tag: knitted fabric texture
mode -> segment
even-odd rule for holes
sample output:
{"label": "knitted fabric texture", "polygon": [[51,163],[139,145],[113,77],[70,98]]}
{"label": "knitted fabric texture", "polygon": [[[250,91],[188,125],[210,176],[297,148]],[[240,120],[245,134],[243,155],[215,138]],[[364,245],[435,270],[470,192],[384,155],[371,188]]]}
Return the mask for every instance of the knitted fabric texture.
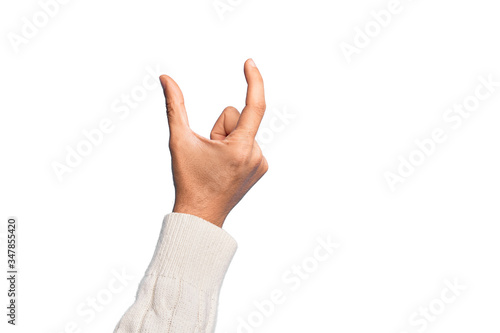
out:
{"label": "knitted fabric texture", "polygon": [[221,285],[229,265],[237,248],[237,243],[226,231],[198,217],[188,214],[172,213],[165,216],[160,235],[152,260],[139,286],[135,301],[123,316],[115,329],[113,333],[154,333],[158,332],[167,333],[213,333],[215,329],[218,302]]}

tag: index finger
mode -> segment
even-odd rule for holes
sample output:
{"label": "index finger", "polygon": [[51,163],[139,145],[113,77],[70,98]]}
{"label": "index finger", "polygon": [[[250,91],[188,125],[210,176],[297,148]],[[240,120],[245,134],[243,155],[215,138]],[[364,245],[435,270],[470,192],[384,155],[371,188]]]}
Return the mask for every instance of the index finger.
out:
{"label": "index finger", "polygon": [[244,71],[247,83],[248,84],[246,100],[246,105],[242,112],[235,130],[243,130],[248,133],[254,138],[258,130],[261,121],[264,115],[266,107],[264,91],[264,85],[262,77],[257,67],[252,59],[248,59],[245,63],[244,67]]}

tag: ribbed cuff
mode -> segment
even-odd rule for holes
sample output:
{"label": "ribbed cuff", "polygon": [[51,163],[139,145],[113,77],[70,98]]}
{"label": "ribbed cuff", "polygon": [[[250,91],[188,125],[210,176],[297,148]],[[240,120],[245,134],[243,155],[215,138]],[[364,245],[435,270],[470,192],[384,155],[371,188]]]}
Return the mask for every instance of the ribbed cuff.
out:
{"label": "ribbed cuff", "polygon": [[203,290],[207,291],[220,288],[226,272],[237,248],[237,243],[226,231],[203,219],[189,214],[171,213],[165,216],[157,246],[152,260],[145,274],[150,275],[177,277]]}

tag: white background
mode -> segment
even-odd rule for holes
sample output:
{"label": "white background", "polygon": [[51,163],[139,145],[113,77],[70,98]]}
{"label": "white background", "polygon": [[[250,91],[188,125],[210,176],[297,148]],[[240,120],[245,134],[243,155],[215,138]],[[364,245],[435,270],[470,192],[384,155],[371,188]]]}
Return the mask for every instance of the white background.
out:
{"label": "white background", "polygon": [[[286,293],[286,301],[250,330],[257,332],[417,332],[420,327],[408,321],[419,307],[438,306],[448,278],[468,287],[421,331],[436,332],[492,332],[500,330],[499,209],[500,161],[498,157],[500,86],[455,130],[442,118],[447,109],[474,94],[481,75],[500,82],[499,5],[491,0],[457,1],[401,0],[399,13],[348,62],[341,50],[341,42],[352,44],[359,28],[374,20],[370,13],[388,8],[389,0],[371,1],[233,1],[232,9],[219,16],[211,0],[197,1],[74,1],[63,4],[37,33],[16,49],[8,38],[22,34],[23,24],[42,10],[38,1],[3,1],[0,7],[1,36],[0,89],[1,192],[2,248],[5,244],[6,217],[13,215],[19,218],[19,326],[6,325],[6,279],[1,279],[2,332],[111,332],[125,310],[132,304],[138,284],[151,258],[164,215],[170,212],[174,200],[168,148],[168,130],[162,92],[158,85],[123,120],[112,110],[115,102],[138,87],[148,75],[147,67],[155,69],[151,84],[163,73],[173,76],[183,91],[192,128],[206,137],[222,109],[230,104],[241,110],[245,97],[244,60],[252,56],[265,79],[268,111],[261,127],[269,129],[272,118],[285,109],[295,117],[268,138],[265,151],[271,169],[228,216],[224,227],[240,244],[223,284],[216,332],[237,332],[238,322],[257,312],[254,302],[267,299],[274,288]],[[400,156],[407,158],[417,147],[414,141],[429,138],[434,128],[443,128],[448,138],[392,192],[383,174],[397,171]],[[64,163],[68,146],[74,148],[85,138],[81,131],[94,129],[107,117],[115,126],[80,164],[58,180],[52,163]],[[282,278],[292,266],[307,261],[318,244],[316,238],[330,236],[342,245],[294,290]],[[98,311],[87,306],[88,298],[104,296],[116,270],[134,277]],[[2,249],[2,266],[5,272],[6,256]],[[74,321],[79,330],[66,329]],[[83,317],[78,308],[88,311]]]}

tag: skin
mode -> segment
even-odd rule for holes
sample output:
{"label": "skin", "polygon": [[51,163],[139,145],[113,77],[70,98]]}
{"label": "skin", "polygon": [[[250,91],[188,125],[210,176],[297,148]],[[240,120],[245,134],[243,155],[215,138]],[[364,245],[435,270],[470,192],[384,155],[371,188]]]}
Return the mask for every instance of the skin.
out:
{"label": "skin", "polygon": [[249,190],[268,170],[268,164],[255,138],[258,129],[266,109],[263,79],[258,69],[251,58],[244,63],[244,73],[248,86],[245,106],[241,114],[233,107],[226,107],[217,120],[210,134],[210,139],[201,136],[190,129],[182,92],[174,80],[166,75],[159,76],[166,100],[168,122],[170,131],[169,147],[172,159],[172,167],[175,190],[175,200],[173,212],[189,214],[202,218],[220,227],[231,210]]}

